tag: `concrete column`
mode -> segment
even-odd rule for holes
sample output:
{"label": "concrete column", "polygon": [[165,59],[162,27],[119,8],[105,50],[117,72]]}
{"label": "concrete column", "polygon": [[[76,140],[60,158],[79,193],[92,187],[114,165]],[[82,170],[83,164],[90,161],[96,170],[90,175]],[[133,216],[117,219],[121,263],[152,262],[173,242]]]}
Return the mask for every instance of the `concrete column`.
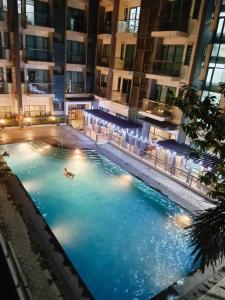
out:
{"label": "concrete column", "polygon": [[151,125],[149,123],[145,122],[143,122],[142,133],[140,134],[144,137],[142,138],[147,138],[148,140]]}

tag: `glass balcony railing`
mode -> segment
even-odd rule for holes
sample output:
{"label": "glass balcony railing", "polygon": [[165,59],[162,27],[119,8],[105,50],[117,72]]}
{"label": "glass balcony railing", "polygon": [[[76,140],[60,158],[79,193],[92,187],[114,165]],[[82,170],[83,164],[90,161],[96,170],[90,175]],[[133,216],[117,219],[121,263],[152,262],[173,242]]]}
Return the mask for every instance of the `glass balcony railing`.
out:
{"label": "glass balcony railing", "polygon": [[32,49],[28,48],[30,49],[25,49],[25,60],[41,61],[52,62],[52,55],[50,51],[48,50],[36,49]]}
{"label": "glass balcony railing", "polygon": [[0,81],[0,94],[7,94],[8,92],[8,83],[3,81]]}
{"label": "glass balcony railing", "polygon": [[138,26],[139,20],[119,20],[117,26],[117,32],[120,33],[137,33],[138,29]]}
{"label": "glass balcony railing", "polygon": [[122,59],[120,58],[115,58],[114,61],[114,66],[116,69],[127,70],[131,71],[133,70],[134,62],[134,58],[128,57],[126,57]]}
{"label": "glass balcony railing", "polygon": [[109,57],[97,57],[97,64],[98,66],[109,67]]}
{"label": "glass balcony railing", "polygon": [[100,97],[105,98],[107,97],[107,91],[106,87],[98,86],[96,86],[95,89],[95,94]]}
{"label": "glass balcony railing", "polygon": [[71,83],[66,83],[65,86],[66,86],[65,91],[67,94],[75,94],[84,93],[85,91],[85,89],[84,82],[74,83],[69,82]]}
{"label": "glass balcony railing", "polygon": [[142,111],[147,112],[154,115],[161,117],[169,117],[171,116],[172,106],[171,104],[166,104],[168,103],[159,102],[145,99],[143,100],[143,104],[141,110]]}
{"label": "glass balcony railing", "polygon": [[146,73],[150,73],[162,75],[176,76],[177,78],[180,74],[180,70],[182,65],[182,62],[168,61],[158,60],[154,60],[150,63],[152,64],[147,64],[144,66],[144,70]]}
{"label": "glass balcony railing", "polygon": [[52,94],[53,92],[53,87],[52,83],[25,83],[25,89],[26,93],[31,94]]}

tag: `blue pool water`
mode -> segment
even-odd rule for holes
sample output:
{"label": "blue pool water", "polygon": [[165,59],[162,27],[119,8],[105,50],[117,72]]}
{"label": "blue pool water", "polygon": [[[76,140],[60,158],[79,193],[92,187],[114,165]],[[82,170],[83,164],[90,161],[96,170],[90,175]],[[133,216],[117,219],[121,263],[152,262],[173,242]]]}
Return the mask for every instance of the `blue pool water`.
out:
{"label": "blue pool water", "polygon": [[[63,151],[29,143],[20,143],[7,146],[10,156],[7,160],[9,165],[18,176],[65,251],[67,255],[94,296],[96,300],[126,300],[149,299],[191,271],[193,258],[191,256],[190,242],[185,232],[174,224],[174,218],[178,213],[183,215],[184,211],[164,196],[129,174],[108,160],[92,151]],[[75,179],[69,179],[63,176],[64,166],[76,174]]]}

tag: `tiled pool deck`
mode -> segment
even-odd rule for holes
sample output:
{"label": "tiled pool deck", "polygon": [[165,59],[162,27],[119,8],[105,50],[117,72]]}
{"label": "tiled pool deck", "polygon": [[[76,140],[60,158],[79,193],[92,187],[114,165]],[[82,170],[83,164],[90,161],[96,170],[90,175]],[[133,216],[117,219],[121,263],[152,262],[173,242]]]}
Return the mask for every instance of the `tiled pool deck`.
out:
{"label": "tiled pool deck", "polygon": [[[5,129],[0,132],[0,143],[3,144],[22,141],[39,139],[56,143],[59,147],[63,144],[73,148],[82,148],[95,149],[129,172],[138,177],[167,196],[188,211],[193,212],[205,209],[212,205],[207,200],[175,181],[162,174],[126,153],[109,144],[96,145],[93,141],[79,132],[67,126],[45,126],[20,129]],[[1,207],[0,216],[14,237],[13,248],[17,257],[26,280],[28,283],[29,289],[32,293],[33,299],[66,299],[87,299],[79,283],[79,279],[72,274],[66,275],[71,284],[74,284],[77,290],[76,295],[72,298],[70,293],[66,294],[61,293],[66,288],[61,280],[59,275],[56,281],[46,267],[44,273],[37,255],[33,249],[32,240],[28,238],[26,227],[30,225],[21,218],[21,213],[12,201],[19,197],[15,193],[11,192],[12,202],[7,200],[7,188],[11,186],[2,178],[0,186],[0,202]],[[198,272],[193,276],[189,276],[185,285],[170,287],[178,295],[176,299],[225,299],[225,291],[221,286],[225,286],[222,269],[212,277],[212,270],[209,269],[203,276]],[[18,187],[21,198],[26,197],[23,190]],[[28,214],[31,221],[33,213],[28,206]],[[165,296],[161,294],[160,299],[166,299],[171,290]],[[59,253],[53,255],[58,256],[57,260],[63,260]],[[11,187],[20,183],[13,182]],[[37,219],[32,222],[39,223]],[[217,284],[215,283],[219,280],[222,280]],[[41,289],[35,287],[39,285]],[[214,287],[210,291],[212,284]],[[202,279],[204,282],[201,286]]]}

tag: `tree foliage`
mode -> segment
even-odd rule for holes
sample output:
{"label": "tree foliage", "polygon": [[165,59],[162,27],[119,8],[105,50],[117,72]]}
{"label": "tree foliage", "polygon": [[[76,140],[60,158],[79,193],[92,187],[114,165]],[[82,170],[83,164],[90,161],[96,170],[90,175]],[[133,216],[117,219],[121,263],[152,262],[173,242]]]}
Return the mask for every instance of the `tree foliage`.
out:
{"label": "tree foliage", "polygon": [[[225,113],[224,109],[219,106],[215,96],[208,96],[203,99],[199,96],[196,88],[185,85],[181,88],[181,96],[174,99],[174,104],[184,113],[184,122],[182,126],[185,133],[191,139],[198,154],[201,156],[205,153],[209,152],[216,157],[214,167],[201,176],[199,180],[212,188],[210,195],[215,200],[216,206],[196,215],[193,219],[193,225],[189,228],[192,239],[192,243],[194,247],[193,253],[200,264],[200,268],[203,272],[205,268],[210,264],[214,266],[218,260],[225,258]],[[225,96],[225,83],[220,83],[219,90]]]}

